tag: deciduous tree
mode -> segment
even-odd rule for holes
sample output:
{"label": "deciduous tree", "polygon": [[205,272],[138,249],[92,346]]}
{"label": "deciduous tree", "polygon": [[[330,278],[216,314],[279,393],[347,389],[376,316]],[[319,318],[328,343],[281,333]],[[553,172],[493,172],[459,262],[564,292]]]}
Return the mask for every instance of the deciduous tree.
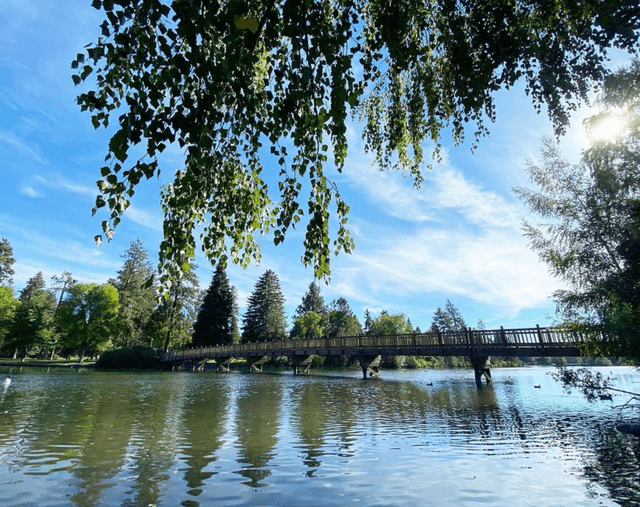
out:
{"label": "deciduous tree", "polygon": [[[637,50],[640,9],[636,0],[588,0],[581,2],[489,0],[460,1],[366,0],[256,0],[237,2],[171,0],[93,0],[92,6],[105,12],[100,38],[72,61],[76,85],[88,80],[89,89],[78,96],[80,108],[90,112],[94,128],[117,124],[108,146],[108,164],[102,167],[96,209],[108,207],[109,216],[103,223],[104,234],[110,239],[140,181],[160,173],[159,154],[174,142],[185,152],[185,166],[162,192],[165,237],[159,253],[168,278],[195,255],[195,226],[208,217],[201,234],[204,253],[214,261],[228,255],[243,265],[260,256],[255,234],[272,231],[276,245],[301,219],[306,221],[303,262],[319,277],[328,275],[331,251],[351,251],[354,245],[346,227],[348,207],[325,171],[329,160],[340,172],[345,166],[347,150],[347,123],[350,117],[361,118],[365,143],[381,168],[400,168],[420,184],[424,141],[433,141],[437,155],[442,130],[450,129],[454,140],[461,143],[469,126],[477,139],[487,133],[486,121],[495,119],[494,93],[523,81],[536,109],[546,107],[558,133],[568,124],[568,114],[607,73],[606,52],[611,46],[630,52]],[[278,175],[278,197],[266,186],[272,170]],[[336,233],[330,233],[330,211],[335,218]]]}
{"label": "deciduous tree", "polygon": [[54,325],[55,297],[51,291],[47,290],[42,272],[38,272],[35,276],[29,279],[21,292],[11,327],[4,345],[6,349],[13,351],[13,357],[17,357],[18,352],[22,351],[24,359],[31,351],[40,352],[43,348],[47,348],[54,332]]}
{"label": "deciduous tree", "polygon": [[195,271],[196,267],[192,265],[189,270],[184,272],[182,276],[173,282],[161,304],[154,309],[154,326],[159,335],[159,343],[163,343],[163,351],[168,351],[170,346],[178,346],[187,344],[192,338],[193,324],[198,316],[198,310],[202,302],[202,298],[197,275]]}
{"label": "deciduous tree", "polygon": [[413,333],[413,328],[409,322],[407,317],[404,313],[393,314],[383,311],[379,316],[373,319],[371,327],[371,334],[381,336],[386,335],[409,334]]}
{"label": "deciduous tree", "polygon": [[0,347],[3,347],[4,339],[8,332],[12,324],[16,308],[19,303],[18,299],[14,297],[13,288],[9,286],[0,286]]}
{"label": "deciduous tree", "polygon": [[117,289],[108,283],[103,285],[78,283],[69,288],[68,295],[60,307],[60,321],[66,334],[64,341],[66,347],[73,348],[78,354],[81,362],[87,354],[96,355],[106,349],[117,335],[119,331],[118,321],[119,317],[119,297]]}
{"label": "deciduous tree", "polygon": [[295,319],[293,327],[290,336],[294,339],[298,338],[301,339],[313,339],[321,337],[325,334],[325,329],[323,325],[324,316],[312,311],[308,311]]}

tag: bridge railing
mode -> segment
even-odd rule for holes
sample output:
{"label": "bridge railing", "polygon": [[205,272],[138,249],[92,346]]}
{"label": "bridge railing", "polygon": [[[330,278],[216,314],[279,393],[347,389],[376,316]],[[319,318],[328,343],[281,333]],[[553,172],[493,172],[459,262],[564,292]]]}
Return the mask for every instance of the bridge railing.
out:
{"label": "bridge railing", "polygon": [[175,360],[211,356],[271,353],[280,351],[284,352],[304,350],[312,351],[368,349],[397,349],[399,353],[404,349],[409,350],[419,348],[448,349],[456,347],[469,347],[502,345],[507,347],[530,346],[550,347],[568,345],[577,345],[585,341],[585,337],[578,333],[556,328],[536,328],[479,330],[469,330],[449,332],[431,332],[415,334],[403,334],[387,336],[370,336],[364,335],[327,338],[277,340],[229,345],[224,345],[172,351],[165,355],[167,360]]}

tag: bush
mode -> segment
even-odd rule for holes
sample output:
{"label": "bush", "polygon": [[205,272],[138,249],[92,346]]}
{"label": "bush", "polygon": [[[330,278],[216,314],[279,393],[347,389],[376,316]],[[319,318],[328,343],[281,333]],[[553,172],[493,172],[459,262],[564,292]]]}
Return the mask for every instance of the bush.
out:
{"label": "bush", "polygon": [[139,346],[132,346],[104,352],[96,363],[96,367],[102,369],[157,369],[161,367],[161,362],[158,350],[149,347]]}

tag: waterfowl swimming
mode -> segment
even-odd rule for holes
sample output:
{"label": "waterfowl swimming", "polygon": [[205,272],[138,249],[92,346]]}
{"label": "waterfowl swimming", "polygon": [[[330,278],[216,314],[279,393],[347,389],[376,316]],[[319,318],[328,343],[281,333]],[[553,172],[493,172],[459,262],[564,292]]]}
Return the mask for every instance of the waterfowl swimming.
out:
{"label": "waterfowl swimming", "polygon": [[11,379],[8,375],[4,380],[3,385],[6,389],[11,383]]}

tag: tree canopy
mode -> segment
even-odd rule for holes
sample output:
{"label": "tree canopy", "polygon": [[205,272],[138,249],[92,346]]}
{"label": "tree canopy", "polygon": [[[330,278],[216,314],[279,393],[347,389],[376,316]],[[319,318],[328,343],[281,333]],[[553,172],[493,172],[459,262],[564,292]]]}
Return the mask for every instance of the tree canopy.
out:
{"label": "tree canopy", "polygon": [[[443,130],[450,129],[455,142],[461,142],[470,127],[476,140],[488,132],[486,122],[495,119],[494,93],[523,80],[536,110],[546,107],[558,134],[567,127],[569,114],[606,75],[606,52],[611,46],[630,52],[637,51],[640,8],[636,0],[588,0],[580,2],[551,2],[539,0],[436,0],[427,3],[410,0],[252,0],[247,2],[208,0],[93,0],[92,5],[105,13],[100,36],[72,61],[74,83],[88,86],[76,99],[83,111],[89,111],[95,129],[116,123],[101,176],[95,210],[106,207],[109,214],[101,226],[110,239],[141,180],[160,174],[161,152],[176,142],[186,157],[173,182],[162,190],[165,236],[159,251],[163,278],[175,277],[196,251],[196,229],[201,230],[202,248],[211,262],[228,257],[243,264],[261,256],[255,234],[271,232],[277,245],[300,220],[306,221],[303,261],[319,277],[328,276],[331,252],[352,251],[353,241],[347,229],[348,208],[334,182],[327,178],[328,159],[341,172],[346,165],[348,120],[359,118],[366,146],[380,167],[404,170],[420,185],[425,141],[432,142],[437,156]],[[277,179],[277,191],[267,184]]]}
{"label": "tree canopy", "polygon": [[409,334],[414,332],[413,328],[409,322],[407,317],[404,313],[390,314],[384,310],[379,316],[373,319],[370,331],[372,335],[386,335]]}
{"label": "tree canopy", "polygon": [[68,290],[68,296],[62,304],[59,319],[68,334],[66,345],[75,347],[79,352],[81,361],[87,353],[98,354],[104,350],[116,336],[118,328],[116,324],[119,314],[119,298],[118,291],[110,284],[88,284],[76,283]]}
{"label": "tree canopy", "polygon": [[640,358],[640,342],[637,337],[640,329],[640,125],[638,85],[640,81],[640,63],[636,62],[631,66],[616,73],[607,81],[601,101],[605,109],[587,122],[593,129],[612,112],[625,120],[626,126],[616,138],[597,141],[585,152],[579,164],[572,164],[562,158],[558,146],[548,139],[544,144],[541,164],[531,163],[528,170],[536,189],[518,188],[516,192],[532,211],[544,219],[542,224],[525,223],[525,232],[532,247],[548,265],[552,273],[566,282],[569,288],[554,293],[560,316],[567,322],[598,329],[611,339],[596,352],[610,355]]}

